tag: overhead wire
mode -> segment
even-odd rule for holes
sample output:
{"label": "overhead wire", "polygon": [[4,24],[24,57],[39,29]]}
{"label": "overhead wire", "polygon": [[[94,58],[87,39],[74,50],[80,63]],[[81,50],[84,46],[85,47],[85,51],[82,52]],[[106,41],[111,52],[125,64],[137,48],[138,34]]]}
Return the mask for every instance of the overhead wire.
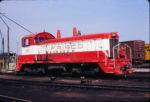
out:
{"label": "overhead wire", "polygon": [[[1,15],[12,22],[19,26],[23,29],[27,31],[28,32],[33,34],[33,32],[24,27],[15,21],[11,19],[5,15],[1,13],[0,14]],[[0,16],[0,17],[2,20],[3,18]],[[4,21],[4,20],[3,19],[3,21]],[[8,26],[8,25],[7,24],[7,26]]]}
{"label": "overhead wire", "polygon": [[9,27],[7,23],[6,23],[4,19],[0,16],[0,18],[7,27],[8,29]]}

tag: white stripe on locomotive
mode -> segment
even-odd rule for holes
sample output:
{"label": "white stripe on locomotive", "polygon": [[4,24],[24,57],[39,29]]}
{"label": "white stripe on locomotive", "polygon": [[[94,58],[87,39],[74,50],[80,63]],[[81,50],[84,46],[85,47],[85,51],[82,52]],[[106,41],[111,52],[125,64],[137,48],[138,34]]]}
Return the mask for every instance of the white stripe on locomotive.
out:
{"label": "white stripe on locomotive", "polygon": [[109,39],[97,39],[93,40],[81,40],[68,42],[56,43],[52,43],[40,45],[36,45],[25,47],[22,48],[22,55],[37,54],[46,54],[46,52],[51,53],[61,53],[74,52],[78,52],[93,51],[104,51],[104,53],[108,56],[107,52],[105,51],[107,50],[109,51],[110,50],[109,43]]}

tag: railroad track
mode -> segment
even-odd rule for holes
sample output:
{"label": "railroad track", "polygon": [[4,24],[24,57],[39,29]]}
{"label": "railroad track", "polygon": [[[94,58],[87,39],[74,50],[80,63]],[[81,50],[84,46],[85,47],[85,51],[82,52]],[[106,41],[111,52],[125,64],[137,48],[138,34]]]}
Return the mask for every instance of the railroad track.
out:
{"label": "railroad track", "polygon": [[135,86],[131,87],[132,86],[115,85],[104,85],[87,83],[67,83],[63,82],[47,81],[38,81],[24,80],[4,79],[0,79],[0,83],[2,84],[17,85],[24,85],[24,86],[26,85],[39,86],[54,87],[58,87],[71,88],[89,89],[104,90],[110,90],[121,91],[125,91],[140,92],[150,92],[150,87],[146,86],[148,87],[144,86],[146,87],[139,86]]}
{"label": "railroad track", "polygon": [[[143,73],[145,72],[141,73],[134,73],[130,75],[122,76],[107,75],[103,75],[99,76],[95,77],[97,76],[87,77],[87,78],[102,79],[113,79],[126,80],[139,81],[143,81],[141,82],[146,81],[150,81],[150,73],[149,72]],[[20,73],[22,74],[16,74],[15,72],[13,73],[1,73],[0,75],[7,75],[22,76],[33,76],[31,75],[36,76],[41,76],[39,74],[35,74],[27,75]],[[68,76],[64,76],[66,77],[70,77],[69,78],[73,76],[69,75]],[[64,77],[63,75],[58,77]],[[45,76],[44,74],[43,76]]]}
{"label": "railroad track", "polygon": [[31,102],[31,101],[18,98],[11,97],[3,95],[0,95],[0,102]]}

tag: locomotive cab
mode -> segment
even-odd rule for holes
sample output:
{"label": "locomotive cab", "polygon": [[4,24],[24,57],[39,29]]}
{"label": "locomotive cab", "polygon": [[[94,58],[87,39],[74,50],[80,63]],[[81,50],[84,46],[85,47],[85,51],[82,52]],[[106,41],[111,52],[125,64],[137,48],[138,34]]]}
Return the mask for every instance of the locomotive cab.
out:
{"label": "locomotive cab", "polygon": [[42,33],[35,34],[31,34],[23,37],[22,40],[22,47],[26,47],[32,45],[37,45],[47,40],[54,39],[56,38],[51,34],[46,32],[42,32]]}

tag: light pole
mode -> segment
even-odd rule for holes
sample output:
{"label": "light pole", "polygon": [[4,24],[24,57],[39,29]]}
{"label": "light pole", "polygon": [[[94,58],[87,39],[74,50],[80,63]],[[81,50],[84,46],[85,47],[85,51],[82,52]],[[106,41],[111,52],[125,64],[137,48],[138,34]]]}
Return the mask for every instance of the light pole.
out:
{"label": "light pole", "polygon": [[2,42],[2,55],[4,55],[4,38],[2,34],[1,29],[0,30],[0,34]]}

